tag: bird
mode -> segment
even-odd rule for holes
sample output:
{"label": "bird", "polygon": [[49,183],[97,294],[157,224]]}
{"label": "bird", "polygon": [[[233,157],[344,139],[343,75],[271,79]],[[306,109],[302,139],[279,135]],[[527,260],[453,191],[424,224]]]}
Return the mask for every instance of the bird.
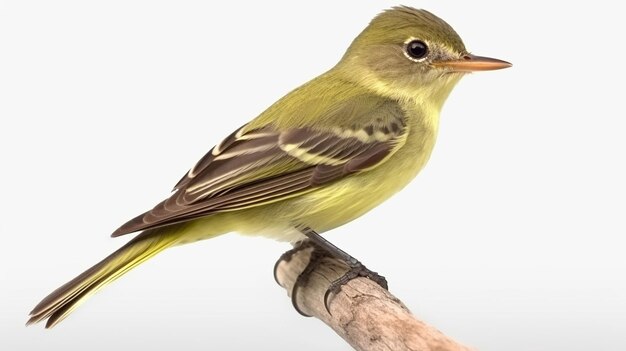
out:
{"label": "bird", "polygon": [[347,260],[352,258],[320,235],[360,217],[405,187],[427,163],[435,144],[442,106],[459,80],[469,72],[503,69],[512,66],[509,62],[471,54],[453,27],[429,11],[403,6],[397,6],[378,13],[353,41],[335,66],[285,95],[248,123],[240,127],[217,144],[190,169],[175,186],[170,196],[152,208],[122,225],[112,233],[113,237],[139,232],[135,237],[113,253],[45,297],[30,313],[27,325],[46,320],[46,329],[57,325],[89,297],[130,270],[168,248],[233,232],[270,238],[293,243],[309,238],[334,254]]}

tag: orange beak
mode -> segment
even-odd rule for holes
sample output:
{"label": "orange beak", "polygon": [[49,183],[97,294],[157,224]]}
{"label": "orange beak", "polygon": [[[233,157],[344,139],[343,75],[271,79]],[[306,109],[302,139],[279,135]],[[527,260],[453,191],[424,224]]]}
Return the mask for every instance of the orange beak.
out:
{"label": "orange beak", "polygon": [[460,60],[441,61],[432,63],[433,66],[447,68],[456,72],[462,72],[485,71],[502,69],[507,68],[512,66],[512,64],[508,62],[497,59],[486,57],[477,56],[470,54],[466,54]]}

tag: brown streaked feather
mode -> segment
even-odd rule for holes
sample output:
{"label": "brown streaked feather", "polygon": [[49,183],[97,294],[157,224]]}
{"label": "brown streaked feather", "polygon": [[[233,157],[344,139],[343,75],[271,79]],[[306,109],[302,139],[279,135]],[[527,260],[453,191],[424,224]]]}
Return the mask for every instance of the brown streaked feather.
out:
{"label": "brown streaked feather", "polygon": [[213,213],[229,211],[251,207],[250,204],[272,203],[276,198],[287,198],[287,195],[295,196],[304,192],[312,190],[311,183],[311,175],[316,167],[309,168],[269,180],[231,189],[222,195],[180,208],[173,208],[168,211],[163,209],[163,205],[167,200],[163,201],[152,210],[136,217],[114,232],[112,236],[119,236],[127,233],[123,231],[125,227],[138,228],[129,232],[174,224],[209,215]]}
{"label": "brown streaked feather", "polygon": [[214,158],[213,151],[221,148],[225,148],[229,146],[236,141],[236,134],[240,131],[244,129],[247,125],[244,125],[232,133],[228,136],[221,142],[215,146],[196,163],[179,181],[174,187],[173,191],[182,188],[189,183],[189,182],[196,174],[200,172],[211,163]]}
{"label": "brown streaked feather", "polygon": [[364,171],[382,162],[402,144],[408,132],[404,118],[393,105],[391,109],[378,108],[370,119],[372,123],[352,128],[336,128],[330,131],[307,127],[274,130],[269,126],[245,132],[245,126],[236,131],[215,147],[196,164],[176,186],[176,190],[170,197],[142,215],[136,217],[119,228],[111,236],[117,236],[133,232],[182,222],[219,212],[232,211],[271,203],[312,191],[317,187],[356,172]]}

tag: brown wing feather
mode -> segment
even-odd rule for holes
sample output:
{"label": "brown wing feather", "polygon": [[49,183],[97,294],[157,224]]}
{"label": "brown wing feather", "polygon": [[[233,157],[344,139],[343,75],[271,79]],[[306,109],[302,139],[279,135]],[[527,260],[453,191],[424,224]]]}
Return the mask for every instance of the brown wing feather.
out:
{"label": "brown wing feather", "polygon": [[181,189],[191,181],[195,176],[195,175],[203,170],[213,161],[214,157],[214,153],[218,153],[221,148],[227,148],[237,140],[236,135],[246,127],[246,124],[232,133],[228,136],[221,142],[215,146],[196,163],[179,181],[175,186],[173,190]]}
{"label": "brown wing feather", "polygon": [[339,129],[331,131],[322,131],[311,128],[294,128],[279,132],[266,128],[243,133],[243,127],[220,143],[179,181],[172,195],[149,211],[129,221],[114,232],[113,237],[137,231],[186,221],[218,212],[232,211],[262,205],[298,195],[313,190],[319,186],[351,174],[376,166],[396,150],[404,140],[408,129],[402,120],[392,119],[393,126],[382,124],[368,125],[358,129]]}

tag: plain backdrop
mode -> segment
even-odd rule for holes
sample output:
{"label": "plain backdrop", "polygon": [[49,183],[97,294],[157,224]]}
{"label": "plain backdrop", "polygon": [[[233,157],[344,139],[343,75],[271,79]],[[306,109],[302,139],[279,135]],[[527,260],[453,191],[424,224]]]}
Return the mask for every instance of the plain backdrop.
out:
{"label": "plain backdrop", "polygon": [[[117,226],[162,200],[190,166],[223,137],[253,117],[290,90],[332,67],[353,39],[378,12],[398,3],[387,1],[234,2],[182,1],[1,1],[0,6],[0,135],[2,202],[0,229],[0,350],[347,350],[351,349],[323,323],[297,315],[285,293],[272,279],[272,264],[289,245],[264,239],[231,235],[167,251],[93,297],[57,328],[23,327],[28,313],[41,298],[130,239],[108,237]],[[359,220],[328,233],[326,237],[387,277],[391,289],[416,315],[461,342],[481,350],[626,350],[626,215],[626,186],[623,39],[624,27],[618,2],[571,3],[538,1],[509,2],[476,0],[467,2],[409,1],[404,4],[431,10],[455,27],[472,53],[502,58],[515,64],[512,69],[469,75],[455,88],[443,110],[439,138],[429,165],[405,190]]]}

